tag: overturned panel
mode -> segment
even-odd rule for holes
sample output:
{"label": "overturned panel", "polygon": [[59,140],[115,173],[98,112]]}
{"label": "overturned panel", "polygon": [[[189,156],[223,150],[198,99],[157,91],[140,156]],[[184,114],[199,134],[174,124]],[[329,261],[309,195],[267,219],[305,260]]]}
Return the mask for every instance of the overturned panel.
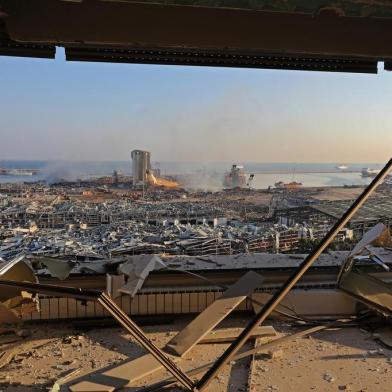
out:
{"label": "overturned panel", "polygon": [[127,276],[127,283],[118,289],[119,293],[128,294],[133,298],[137,292],[141,289],[145,280],[150,272],[158,268],[162,268],[163,264],[159,257],[155,255],[138,255],[132,257],[126,262],[122,264],[118,267],[118,272],[122,274]]}
{"label": "overturned panel", "polygon": [[248,272],[232,286],[220,297],[204,311],[200,314],[166,345],[166,351],[176,355],[183,356],[190,350],[220,322],[229,314],[250,294],[262,284],[262,277],[254,272]]}
{"label": "overturned panel", "polygon": [[[13,288],[0,289],[0,303],[1,307],[0,312],[0,323],[11,323],[20,322],[23,317],[31,315],[33,312],[38,310],[38,301],[34,296],[27,292],[17,288]],[[22,282],[31,282],[36,283],[37,281],[33,271],[30,267],[24,260],[23,255],[7,263],[0,263],[0,279],[11,280]]]}
{"label": "overturned panel", "polygon": [[390,283],[385,281],[386,277],[382,280],[368,274],[363,269],[362,261],[368,259],[384,269],[384,271],[390,272],[390,268],[384,256],[381,248],[372,248],[371,245],[380,246],[387,246],[391,245],[391,237],[389,229],[383,224],[379,223],[366,232],[342,265],[338,278],[338,288],[375,311],[379,312],[386,316],[392,316],[392,287]]}
{"label": "overturned panel", "polygon": [[[212,331],[205,337],[204,337],[200,343],[205,344],[230,343],[236,339],[242,331],[242,328],[226,328],[224,329],[220,329]],[[262,337],[269,337],[276,336],[276,332],[273,326],[258,326],[252,333],[250,339],[254,339]]]}
{"label": "overturned panel", "polygon": [[75,263],[67,260],[63,260],[59,258],[51,257],[44,257],[35,257],[34,260],[39,262],[45,266],[48,270],[51,276],[55,277],[61,280],[65,280],[69,275],[74,267]]}
{"label": "overturned panel", "polygon": [[367,246],[372,245],[378,247],[383,247],[392,245],[391,236],[389,231],[387,227],[383,223],[379,223],[365,233],[360,241],[356,244],[354,248],[350,253],[349,257],[355,256],[359,254],[365,250]]}
{"label": "overturned panel", "polygon": [[[336,289],[295,289],[289,292],[278,308],[281,311],[294,316],[299,316],[316,319],[325,318],[335,318],[351,316],[355,315],[357,310],[357,301],[348,295]],[[268,293],[255,293],[251,297],[264,305],[273,295]],[[256,313],[260,310],[261,306],[258,304],[252,304]]]}
{"label": "overturned panel", "polygon": [[358,270],[352,270],[342,277],[339,283],[339,288],[343,291],[373,309],[387,316],[392,316],[392,289],[391,285],[371,276],[368,275]]}
{"label": "overturned panel", "polygon": [[[35,275],[31,267],[24,261],[24,257],[22,256],[16,258],[8,263],[0,262],[0,278],[3,280],[11,280],[18,281],[31,282],[35,283],[39,281],[38,280]],[[2,293],[0,291],[0,302],[4,297],[9,297],[9,293],[13,290],[10,287],[6,292]]]}

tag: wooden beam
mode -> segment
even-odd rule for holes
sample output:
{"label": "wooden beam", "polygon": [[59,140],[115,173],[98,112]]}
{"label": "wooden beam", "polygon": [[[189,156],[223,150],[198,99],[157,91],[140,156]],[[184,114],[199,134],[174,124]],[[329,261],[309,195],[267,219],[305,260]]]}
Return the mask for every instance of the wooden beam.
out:
{"label": "wooden beam", "polygon": [[[198,343],[217,325],[241,303],[250,294],[262,284],[262,277],[257,273],[250,271],[242,277],[207,308],[201,313],[166,345],[164,349],[171,361],[177,362],[190,350]],[[149,353],[141,357],[89,378],[89,381],[84,380],[73,385],[69,388],[73,392],[82,392],[89,388],[92,390],[110,392],[115,388],[124,387],[161,369],[162,365]]]}

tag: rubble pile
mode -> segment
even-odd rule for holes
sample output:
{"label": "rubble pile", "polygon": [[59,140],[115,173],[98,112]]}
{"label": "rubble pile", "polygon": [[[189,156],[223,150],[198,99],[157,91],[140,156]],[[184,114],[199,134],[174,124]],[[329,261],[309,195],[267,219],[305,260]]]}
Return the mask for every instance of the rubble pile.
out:
{"label": "rubble pile", "polygon": [[223,216],[227,211],[214,205],[194,202],[190,203],[185,202],[177,203],[164,202],[160,203],[147,201],[119,200],[113,200],[102,203],[95,203],[76,200],[55,200],[49,203],[45,200],[40,201],[36,200],[29,202],[12,199],[5,200],[0,206],[0,225],[25,226],[33,222],[40,228],[60,228],[68,224],[82,224],[95,225],[112,223],[127,220],[133,220],[149,222],[158,222],[167,219],[185,221],[203,221],[208,217]]}
{"label": "rubble pile", "polygon": [[[254,195],[247,190],[242,192],[190,193],[183,191],[148,191],[142,198],[119,196],[115,189],[102,188],[107,194],[104,200],[91,197],[91,190],[75,183],[49,186],[38,184],[4,184],[0,186],[0,260],[9,261],[20,255],[36,257],[55,257],[84,265],[86,271],[103,271],[97,262],[90,268],[87,263],[109,260],[118,257],[148,254],[202,256],[268,252],[273,253],[304,252],[311,248],[313,241],[323,237],[330,227],[326,226],[316,228],[305,226],[299,222],[288,228],[283,221],[275,225],[272,218],[265,218],[269,214],[267,205],[253,200]],[[310,240],[305,249],[301,240]],[[347,236],[343,234],[338,240],[343,242]]]}
{"label": "rubble pile", "polygon": [[[275,252],[295,249],[299,240],[299,228],[289,229],[285,226],[262,222],[251,223],[238,218],[237,201],[213,202],[183,200],[175,202],[162,199],[157,201],[145,200],[110,200],[100,203],[76,199],[65,199],[60,197],[28,199],[3,195],[0,204],[0,259],[9,260],[20,254],[40,256],[64,256],[78,260],[108,259],[121,255],[158,254],[181,255],[224,255],[240,253],[267,251]],[[153,196],[158,199],[161,195],[157,193]]]}
{"label": "rubble pile", "polygon": [[287,242],[278,241],[278,237],[291,239],[292,245],[299,242],[298,229],[288,229],[282,226],[267,228],[235,221],[221,223],[217,220],[210,226],[206,221],[202,224],[182,224],[175,218],[172,222],[165,220],[160,224],[150,224],[142,221],[128,220],[96,226],[69,224],[62,228],[39,228],[35,225],[25,228],[0,228],[0,257],[4,260],[9,260],[19,254],[43,256],[72,256],[78,260],[87,260],[109,258],[120,255],[156,254],[189,255],[200,255],[233,254],[245,252],[264,251],[274,251],[278,247],[287,246]]}

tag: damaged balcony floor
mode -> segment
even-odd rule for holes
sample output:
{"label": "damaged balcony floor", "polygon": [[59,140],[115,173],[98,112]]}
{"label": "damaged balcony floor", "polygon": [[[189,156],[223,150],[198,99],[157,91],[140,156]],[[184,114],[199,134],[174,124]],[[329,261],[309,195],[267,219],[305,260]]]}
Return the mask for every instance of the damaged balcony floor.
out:
{"label": "damaged balcony floor", "polygon": [[[274,348],[272,353],[261,354],[253,358],[249,357],[225,366],[224,370],[214,381],[208,390],[215,391],[314,391],[390,391],[390,379],[392,372],[392,350],[382,346],[376,341],[371,333],[358,328],[344,328],[346,329],[322,331],[310,337],[301,338]],[[26,325],[31,331],[31,335],[17,345],[14,350],[15,355],[9,364],[0,369],[0,390],[5,391],[46,391],[57,380],[74,369],[82,369],[76,377],[99,369],[141,356],[145,352],[120,328],[93,329],[86,332],[80,332],[69,324],[36,324]],[[181,366],[185,369],[190,369],[211,361],[223,352],[228,344],[200,344],[189,353]],[[154,343],[161,347],[189,322],[192,317],[185,317],[175,320],[172,324],[148,326],[142,327]],[[246,321],[244,316],[236,315],[222,322],[218,328],[237,327],[245,325]],[[278,333],[277,337],[293,333],[297,330],[282,322],[275,321],[271,323]],[[163,372],[145,378],[136,385],[149,384],[169,376]],[[274,339],[270,337],[256,339],[258,344]],[[255,341],[247,342],[246,349],[254,348]],[[121,391],[134,391],[134,388],[125,388]],[[66,386],[61,390],[69,390]]]}

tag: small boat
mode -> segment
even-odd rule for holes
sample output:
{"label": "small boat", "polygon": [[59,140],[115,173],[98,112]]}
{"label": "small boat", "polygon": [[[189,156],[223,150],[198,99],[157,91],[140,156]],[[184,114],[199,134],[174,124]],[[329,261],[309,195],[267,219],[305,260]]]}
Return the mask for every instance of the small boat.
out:
{"label": "small boat", "polygon": [[30,176],[34,175],[34,171],[29,169],[10,169],[7,174],[13,176]]}
{"label": "small boat", "polygon": [[335,167],[339,170],[347,170],[348,168],[348,166],[341,164],[343,165],[341,165]]}
{"label": "small boat", "polygon": [[364,177],[374,177],[378,175],[376,174],[379,174],[381,170],[379,169],[363,168],[361,172],[361,176]]}

